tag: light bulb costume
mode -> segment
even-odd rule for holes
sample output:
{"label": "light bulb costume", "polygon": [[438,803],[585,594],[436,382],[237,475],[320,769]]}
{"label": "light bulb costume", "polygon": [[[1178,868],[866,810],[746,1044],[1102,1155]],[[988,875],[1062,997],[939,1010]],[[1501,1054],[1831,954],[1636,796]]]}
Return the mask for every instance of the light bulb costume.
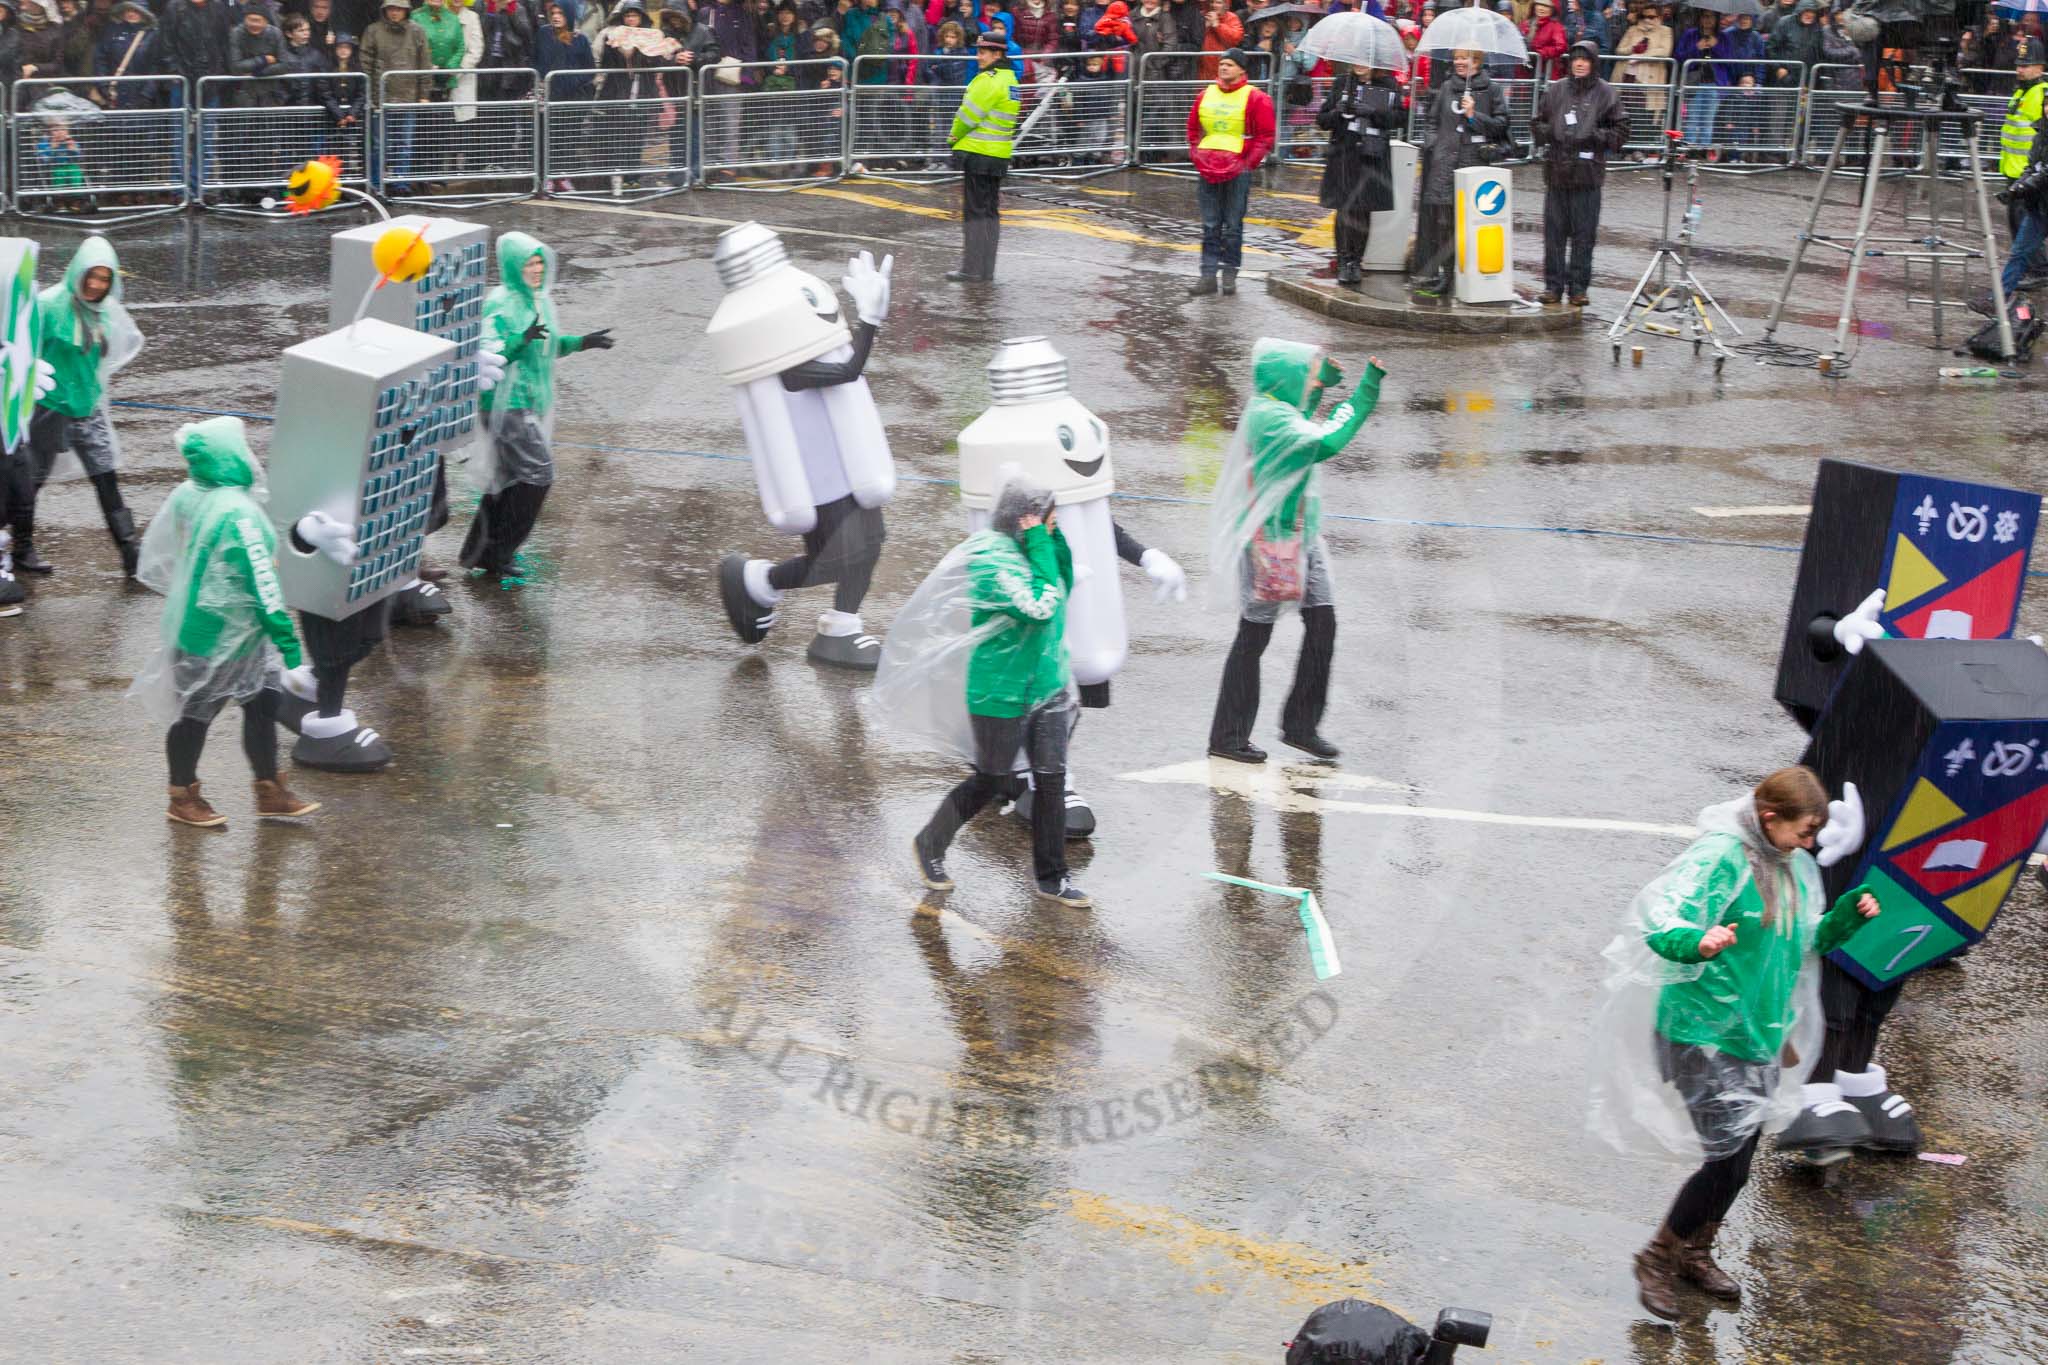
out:
{"label": "light bulb costume", "polygon": [[713,257],[726,292],[707,329],[721,375],[732,388],[765,514],[776,529],[803,538],[803,553],[776,563],[730,553],[718,565],[722,602],[736,634],[745,644],[764,640],[786,591],[828,583],[835,585],[833,609],[822,614],[807,656],[817,663],[863,670],[876,668],[881,642],[866,632],[860,611],[886,536],[881,509],[893,498],[896,476],[888,438],[864,375],[876,334],[888,317],[892,257],[877,267],[866,252],[850,261],[843,282],[856,308],[850,332],[831,287],[791,264],[785,247],[774,231],[750,222],[721,234]]}
{"label": "light bulb costume", "polygon": [[[1024,782],[1013,771],[1021,749],[1041,790],[1063,792],[1074,697],[1065,621],[1076,579],[1072,549],[1057,525],[1055,494],[1031,483],[1013,466],[997,481],[986,526],[949,551],[893,621],[869,700],[879,720],[908,736],[965,759],[975,771],[951,790],[913,842],[920,878],[932,891],[952,888],[942,860],[957,830],[993,800],[1021,796]],[[1033,805],[1033,876],[1039,895],[1078,908],[1090,902],[1067,878],[1063,810],[1051,801]]]}
{"label": "light bulb costume", "polygon": [[260,501],[260,468],[249,449],[241,419],[223,416],[180,428],[178,443],[189,472],[152,521],[139,551],[137,578],[166,597],[160,647],[129,689],[168,727],[166,745],[170,774],[170,820],[211,828],[226,823],[201,797],[196,769],[211,721],[230,700],[243,708],[243,745],[255,782],[259,816],[297,816],[318,808],[291,795],[277,780],[277,668],[299,666],[300,644],[286,607],[277,568],[277,541]]}
{"label": "light bulb costume", "polygon": [[[482,576],[516,578],[515,554],[531,533],[556,475],[551,449],[555,368],[558,358],[588,350],[609,350],[614,343],[606,328],[581,336],[560,334],[550,292],[558,271],[553,251],[525,232],[501,234],[496,245],[500,284],[484,300],[485,336],[502,355],[506,373],[484,395],[490,438],[469,465],[483,496],[461,551],[460,564]],[[538,284],[527,279],[530,262],[541,262]]]}
{"label": "light bulb costume", "polygon": [[29,239],[0,237],[0,618],[20,615],[27,593],[21,581],[14,575],[11,508],[23,496],[33,502],[35,465],[26,445],[37,396],[54,382],[47,363],[36,360],[36,297],[34,283],[39,254],[38,244]]}
{"label": "light bulb costume", "polygon": [[[54,383],[38,400],[28,435],[34,479],[24,498],[18,488],[10,500],[9,512],[18,565],[29,572],[47,573],[52,569],[33,544],[36,496],[48,479],[69,477],[81,469],[92,483],[125,577],[135,574],[141,541],[118,484],[119,448],[107,410],[108,386],[113,375],[139,353],[144,339],[123,304],[122,274],[115,249],[104,237],[92,236],[83,241],[73,256],[62,281],[39,292],[36,301],[37,355],[51,367]],[[110,275],[105,293],[95,301],[87,298],[87,275],[100,268]]]}
{"label": "light bulb costume", "polygon": [[[1006,340],[987,366],[994,404],[960,434],[960,488],[970,531],[987,527],[1000,473],[1013,466],[1019,478],[1052,492],[1059,510],[1059,529],[1072,553],[1076,579],[1065,609],[1065,639],[1081,708],[1105,708],[1110,702],[1110,681],[1127,659],[1128,643],[1118,559],[1142,566],[1164,595],[1185,595],[1185,575],[1167,554],[1141,545],[1113,519],[1110,500],[1116,486],[1109,434],[1103,422],[1070,394],[1068,360],[1044,337]],[[1095,831],[1095,815],[1078,791],[1050,793],[1063,807],[1067,837],[1084,837]],[[1018,819],[1030,824],[1038,791],[1034,781],[1013,810]],[[1030,772],[1020,754],[1018,770]]]}
{"label": "light bulb costume", "polygon": [[1267,755],[1250,742],[1260,696],[1259,663],[1281,611],[1298,606],[1304,627],[1304,644],[1282,718],[1282,740],[1322,760],[1337,758],[1338,749],[1320,736],[1334,653],[1336,618],[1328,551],[1321,534],[1321,465],[1344,449],[1375,410],[1384,371],[1371,361],[1350,397],[1320,421],[1315,417],[1326,388],[1342,381],[1342,371],[1315,346],[1261,337],[1253,348],[1253,391],[1227,450],[1211,516],[1210,603],[1239,612],[1239,627],[1223,673],[1209,739],[1210,754],[1245,762],[1262,762]]}

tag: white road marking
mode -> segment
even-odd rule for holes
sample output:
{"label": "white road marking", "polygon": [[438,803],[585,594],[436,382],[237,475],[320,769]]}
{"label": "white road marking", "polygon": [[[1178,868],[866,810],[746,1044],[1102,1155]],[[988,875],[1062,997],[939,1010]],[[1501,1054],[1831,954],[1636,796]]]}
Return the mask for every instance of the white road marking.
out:
{"label": "white road marking", "polygon": [[1290,812],[1330,812],[1555,829],[1625,832],[1689,839],[1697,833],[1693,826],[1588,817],[1521,815],[1486,811],[1354,801],[1319,796],[1301,788],[1318,785],[1410,792],[1414,789],[1380,779],[1304,765],[1248,765],[1213,758],[1121,775],[1121,780],[1168,784],[1207,785],[1214,791],[1237,795]]}
{"label": "white road marking", "polygon": [[488,1348],[480,1345],[467,1345],[463,1346],[433,1347],[415,1347],[402,1349],[400,1353],[402,1357],[415,1358],[440,1358],[451,1357],[472,1358],[485,1357],[488,1353]]}
{"label": "white road marking", "polygon": [[393,1301],[401,1301],[419,1298],[471,1292],[473,1286],[465,1281],[438,1285],[394,1288],[386,1292],[386,1299]]}
{"label": "white road marking", "polygon": [[[539,206],[581,212],[626,216],[722,227],[736,227],[754,219],[731,219],[709,216],[662,212],[619,205],[601,204],[558,199],[543,199],[531,202]],[[808,236],[839,240],[869,241],[895,246],[911,245],[900,239],[874,236],[846,231],[809,228],[774,224],[772,229],[782,236]]]}
{"label": "white road marking", "polygon": [[1757,505],[1752,506],[1698,507],[1692,509],[1696,514],[1710,518],[1766,518],[1805,517],[1811,514],[1810,505]]}

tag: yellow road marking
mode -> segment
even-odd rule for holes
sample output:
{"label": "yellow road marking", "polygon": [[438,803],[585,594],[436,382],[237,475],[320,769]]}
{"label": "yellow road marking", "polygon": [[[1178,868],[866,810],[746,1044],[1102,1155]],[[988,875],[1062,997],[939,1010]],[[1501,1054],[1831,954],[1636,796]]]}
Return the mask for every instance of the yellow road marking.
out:
{"label": "yellow road marking", "polygon": [[[1078,1221],[1121,1235],[1130,1241],[1154,1244],[1170,1262],[1210,1276],[1197,1292],[1228,1293],[1220,1275],[1225,1269],[1262,1276],[1285,1287],[1277,1297],[1280,1303],[1310,1305],[1356,1295],[1360,1286],[1375,1279],[1360,1263],[1333,1260],[1311,1248],[1290,1242],[1265,1242],[1233,1232],[1207,1227],[1166,1209],[1127,1204],[1086,1190],[1067,1190],[1068,1213]],[[1057,1209],[1055,1201],[1044,1206]]]}

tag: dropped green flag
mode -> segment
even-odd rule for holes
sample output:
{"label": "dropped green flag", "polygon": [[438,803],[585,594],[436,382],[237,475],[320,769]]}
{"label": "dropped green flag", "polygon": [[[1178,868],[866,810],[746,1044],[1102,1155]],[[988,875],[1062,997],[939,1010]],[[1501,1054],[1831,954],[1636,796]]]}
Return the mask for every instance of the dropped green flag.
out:
{"label": "dropped green flag", "polygon": [[1320,980],[1326,980],[1341,973],[1341,965],[1330,928],[1320,909],[1313,891],[1305,888],[1274,885],[1214,872],[1203,873],[1206,878],[1261,892],[1292,897],[1298,901],[1300,919],[1307,937],[1314,975]]}

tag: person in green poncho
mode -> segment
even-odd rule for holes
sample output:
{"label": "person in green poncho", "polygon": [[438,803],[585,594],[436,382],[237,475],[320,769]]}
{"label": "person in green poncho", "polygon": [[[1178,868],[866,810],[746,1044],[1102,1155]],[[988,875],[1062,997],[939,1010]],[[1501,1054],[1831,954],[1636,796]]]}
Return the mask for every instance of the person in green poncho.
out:
{"label": "person in green poncho", "polygon": [[1328,552],[1321,535],[1320,466],[1347,446],[1375,410],[1384,371],[1373,358],[1350,397],[1320,421],[1315,417],[1326,389],[1341,382],[1343,372],[1314,346],[1262,337],[1253,348],[1254,388],[1225,461],[1212,513],[1211,582],[1217,605],[1234,605],[1239,611],[1239,627],[1221,679],[1208,746],[1211,755],[1256,764],[1268,756],[1250,740],[1260,697],[1260,661],[1283,607],[1299,607],[1305,641],[1282,715],[1282,741],[1323,761],[1338,758],[1339,749],[1320,734],[1334,654],[1336,618]]}
{"label": "person in green poncho", "polygon": [[284,602],[276,568],[276,539],[268,517],[252,490],[260,474],[239,418],[221,417],[181,427],[177,443],[190,475],[167,499],[145,538],[137,577],[166,596],[160,649],[130,687],[167,724],[170,821],[200,828],[222,828],[227,821],[202,797],[197,769],[211,722],[230,699],[242,705],[244,748],[253,776],[259,818],[294,818],[320,809],[286,789],[278,775],[276,668],[298,666],[301,646]]}
{"label": "person in green poncho", "polygon": [[[76,250],[62,281],[40,291],[35,302],[38,355],[51,366],[54,385],[39,397],[29,430],[36,491],[41,489],[65,451],[75,455],[93,484],[109,534],[120,556],[124,577],[135,574],[141,544],[133,518],[123,499],[117,478],[118,453],[107,408],[107,385],[111,375],[141,350],[142,337],[122,303],[121,269],[114,247],[102,236],[90,236]],[[50,573],[54,567],[35,549],[33,498],[13,511],[18,563],[27,572]]]}
{"label": "person in green poncho", "polygon": [[[1803,1012],[1818,1015],[1815,960],[1848,942],[1880,908],[1867,886],[1854,886],[1826,908],[1819,867],[1810,851],[1819,838],[1826,862],[1848,855],[1860,841],[1860,802],[1853,842],[1823,831],[1823,819],[1839,813],[1811,769],[1792,767],[1773,772],[1745,797],[1701,812],[1701,836],[1638,896],[1631,920],[1635,958],[1647,968],[1628,974],[1633,980],[1657,982],[1650,1051],[1661,1082],[1677,1091],[1706,1160],[1681,1188],[1656,1236],[1634,1258],[1641,1303],[1657,1317],[1677,1319],[1676,1284],[1682,1279],[1718,1299],[1739,1300],[1741,1287],[1713,1260],[1712,1247],[1723,1221],[1742,1190],[1785,1070],[1803,1076],[1818,1056],[1811,1041],[1793,1044],[1793,1028]],[[1629,1102],[1608,1098],[1610,1111],[1623,1112]],[[1805,1020],[1817,1038],[1818,1017]]]}
{"label": "person in green poncho", "polygon": [[[1064,791],[1067,743],[1073,722],[1073,682],[1065,641],[1065,610],[1074,577],[1072,554],[1058,527],[1053,494],[1013,478],[997,493],[987,529],[970,538],[966,563],[966,596],[973,641],[965,672],[966,707],[975,750],[973,774],[950,791],[913,842],[922,882],[933,891],[953,889],[942,860],[959,828],[997,797],[1018,798],[1025,786],[1012,770],[1020,749],[1027,755],[1038,791]],[[1059,801],[1032,802],[1033,871],[1038,895],[1070,907],[1088,908],[1090,898],[1070,881],[1065,858],[1065,808]]]}
{"label": "person in green poncho", "polygon": [[502,352],[505,374],[482,398],[490,431],[489,456],[482,471],[483,496],[461,552],[460,563],[478,575],[514,579],[514,555],[532,531],[555,476],[550,444],[556,359],[585,350],[608,350],[614,344],[607,327],[581,336],[559,334],[549,292],[557,271],[553,252],[534,236],[510,231],[498,237],[497,256],[501,282],[484,300],[485,343]]}

